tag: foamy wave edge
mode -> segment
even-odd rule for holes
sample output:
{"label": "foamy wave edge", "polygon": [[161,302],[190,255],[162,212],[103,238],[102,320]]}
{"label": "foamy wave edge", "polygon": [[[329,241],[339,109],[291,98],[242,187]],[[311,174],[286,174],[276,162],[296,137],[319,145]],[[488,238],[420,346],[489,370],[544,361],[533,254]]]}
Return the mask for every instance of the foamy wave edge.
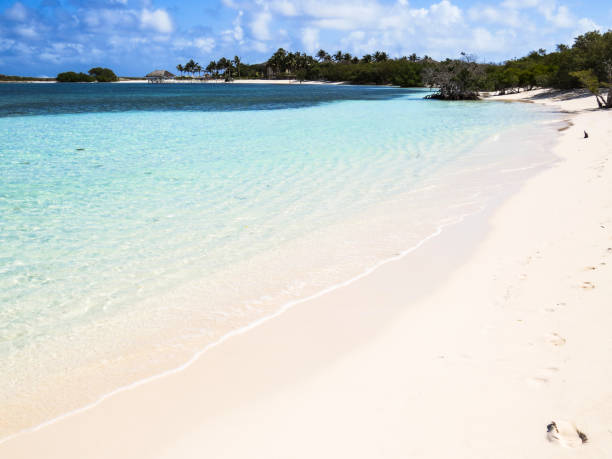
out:
{"label": "foamy wave edge", "polygon": [[24,429],[0,439],[0,445],[24,434],[31,433],[75,415],[79,414],[94,408],[113,396],[126,391],[131,390],[146,384],[178,373],[188,368],[209,350],[223,343],[233,337],[247,332],[268,321],[277,317],[297,305],[320,297],[336,290],[347,286],[367,276],[382,266],[401,259],[418,249],[429,241],[440,235],[444,228],[460,223],[466,218],[484,211],[487,205],[482,205],[478,210],[464,214],[449,222],[439,225],[434,232],[428,235],[411,247],[400,252],[396,255],[382,260],[352,278],[324,289],[312,295],[285,303],[278,310],[247,325],[227,333],[217,340],[208,344],[203,348],[195,353],[191,358],[181,365],[172,369],[168,370],[117,388],[112,391],[100,396],[92,402],[81,407],[67,412],[37,425]]}

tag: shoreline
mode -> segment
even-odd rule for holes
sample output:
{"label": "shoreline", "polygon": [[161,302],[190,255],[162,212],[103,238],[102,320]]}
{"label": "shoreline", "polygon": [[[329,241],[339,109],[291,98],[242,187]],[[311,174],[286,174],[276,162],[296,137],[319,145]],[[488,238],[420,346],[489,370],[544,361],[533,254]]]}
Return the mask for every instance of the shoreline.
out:
{"label": "shoreline", "polygon": [[[130,307],[96,321],[81,321],[68,333],[52,334],[38,345],[40,350],[33,356],[18,350],[4,364],[8,378],[1,399],[5,408],[0,438],[89,405],[104,394],[182,365],[204,347],[230,332],[272,313],[287,302],[312,295],[324,288],[350,279],[377,262],[413,245],[435,230],[437,226],[471,210],[505,188],[505,183],[536,171],[497,175],[498,170],[541,165],[530,155],[514,153],[521,144],[523,149],[541,152],[538,157],[553,159],[538,145],[542,129],[548,146],[554,139],[555,127],[548,121],[559,117],[549,109],[539,110],[506,104],[485,104],[468,110],[482,122],[483,130],[476,139],[463,143],[460,148],[443,148],[434,155],[456,156],[451,162],[438,162],[439,166],[423,165],[438,172],[420,174],[421,178],[389,180],[393,173],[384,181],[391,186],[404,185],[404,190],[383,196],[346,214],[334,213],[331,219],[323,213],[315,232],[293,231],[299,236],[269,245],[270,250],[260,251],[208,276],[195,276],[194,280],[133,302]],[[312,131],[326,113],[342,118],[343,106],[316,108],[304,117],[312,120]],[[281,112],[263,113],[281,125],[297,118]],[[403,100],[382,104],[388,115],[406,109]],[[376,105],[358,104],[353,107],[365,116],[376,111]],[[412,150],[409,145],[400,151],[414,158],[427,153],[423,147]],[[354,152],[375,150],[388,142],[383,138],[366,150],[356,143]],[[296,192],[295,198],[301,206],[312,197],[312,193]],[[314,219],[294,220],[301,228],[313,227]],[[511,123],[499,121],[499,113],[507,113],[515,120]],[[481,113],[490,113],[496,124],[486,127],[489,119]],[[165,304],[177,305],[176,309],[158,312]],[[105,129],[130,123],[117,123],[110,119]],[[220,320],[208,311],[219,311],[226,315]],[[121,118],[135,120],[143,115],[131,114]],[[438,110],[444,109],[434,102],[426,105]],[[167,132],[169,140],[178,132],[171,130]],[[217,289],[215,285],[229,285],[229,289]],[[403,126],[402,116],[393,116]],[[248,217],[249,211],[245,208],[241,213]],[[179,227],[172,234],[182,234]],[[408,173],[416,169],[408,165]],[[168,257],[170,265],[176,258]],[[501,133],[500,125],[508,129]],[[332,208],[331,201],[324,206]]]}
{"label": "shoreline", "polygon": [[[253,333],[256,333],[254,341],[261,345],[260,339],[266,340],[266,328],[272,328],[275,335],[286,325],[282,320],[290,320],[293,327],[300,326],[301,319],[291,318],[291,314],[302,316],[312,316],[312,304],[307,308],[293,308],[305,303],[321,302],[326,305],[323,311],[320,305],[314,304],[315,314],[328,314],[327,308],[336,307],[334,295],[341,294],[348,287],[374,275],[385,278],[384,270],[400,262],[408,263],[414,269],[416,265],[424,262],[431,252],[439,254],[441,250],[440,246],[428,244],[431,240],[447,239],[448,249],[454,242],[453,233],[465,233],[470,229],[476,229],[481,236],[488,217],[498,205],[490,205],[462,215],[457,219],[442,225],[411,247],[389,258],[381,260],[361,273],[345,281],[333,285],[307,297],[289,302],[273,313],[225,335],[221,339],[210,344],[198,352],[186,362],[176,367],[118,388],[81,407],[62,414],[32,427],[17,432],[0,439],[0,454],[5,443],[11,445],[12,441],[47,431],[65,422],[78,424],[81,416],[87,417],[108,402],[114,403],[115,399],[127,396],[139,389],[156,392],[155,384],[165,385],[171,377],[191,377],[182,375],[193,371],[190,367],[200,367],[194,371],[199,373],[211,365],[210,358],[213,362],[213,366],[224,365],[224,360],[234,352],[226,346],[237,347],[239,352],[243,352],[251,346],[240,341],[253,342]],[[401,311],[392,310],[371,319],[367,324],[361,324],[359,332],[375,335],[380,332],[379,327]],[[434,287],[427,282],[412,291],[415,300],[429,292]],[[454,257],[445,261],[449,266],[457,264],[468,255],[471,244]],[[205,383],[220,386],[225,385],[227,381],[212,380]],[[339,311],[334,311],[335,325],[340,325]],[[364,336],[356,335],[351,341],[362,343]],[[101,451],[99,457],[106,457],[107,451]],[[329,333],[336,329],[328,324]],[[173,392],[176,382],[170,381]],[[443,276],[451,275],[449,268]],[[372,322],[378,322],[377,326],[372,327]],[[318,362],[312,362],[312,366],[318,366]],[[365,311],[369,316],[373,311]],[[93,433],[98,429],[94,429],[89,432]],[[442,274],[437,270],[436,275]],[[342,351],[349,352],[349,348]]]}
{"label": "shoreline", "polygon": [[[293,295],[285,296],[282,301],[270,302],[270,307],[263,318],[245,322],[233,330],[226,330],[212,341],[202,340],[185,352],[177,355],[165,365],[160,364],[142,371],[134,377],[126,377],[116,380],[111,384],[90,371],[86,379],[88,366],[74,374],[60,374],[45,392],[33,392],[28,400],[7,410],[4,427],[14,425],[12,432],[6,432],[2,439],[15,437],[12,433],[32,431],[93,407],[116,394],[181,371],[197,360],[199,356],[232,336],[250,330],[296,305],[350,284],[374,271],[380,266],[402,257],[394,255],[400,251],[406,253],[415,249],[404,249],[414,245],[419,246],[440,232],[438,225],[451,228],[454,219],[463,220],[467,213],[481,212],[480,206],[489,207],[500,199],[501,194],[508,196],[524,178],[524,172],[514,173],[522,170],[531,176],[531,169],[550,166],[556,160],[549,154],[545,154],[538,144],[546,139],[546,145],[553,141],[555,130],[552,124],[560,124],[558,120],[551,120],[536,124],[549,133],[543,136],[530,126],[524,126],[519,133],[517,126],[506,132],[491,131],[491,135],[472,148],[457,170],[457,163],[442,170],[441,176],[447,179],[437,180],[422,188],[418,187],[403,194],[396,195],[392,200],[381,202],[367,214],[362,215],[356,220],[364,220],[357,227],[353,224],[331,225],[325,239],[336,241],[333,245],[327,244],[332,251],[338,243],[345,243],[363,227],[371,227],[365,224],[365,220],[382,222],[397,211],[399,201],[405,202],[402,208],[409,219],[394,217],[386,225],[377,224],[378,231],[388,229],[394,234],[393,228],[415,228],[413,220],[422,216],[425,221],[433,223],[423,232],[419,231],[403,241],[407,244],[394,244],[362,266],[357,270],[347,271],[345,276],[335,276],[317,288],[311,288],[295,301]],[[430,212],[419,212],[419,206],[412,206],[412,195],[431,188],[438,189],[434,199],[444,202],[446,193],[454,194],[456,198],[463,196],[456,205],[448,207],[438,216]],[[133,355],[143,360],[149,349],[161,349],[159,333],[152,342],[146,335],[141,338],[132,333],[133,346],[121,353],[121,358],[127,362],[122,368],[126,376],[130,374],[132,360],[127,360]],[[513,160],[504,160],[507,170],[494,165],[497,161],[482,163],[477,158],[481,155],[486,155],[491,148],[496,148],[502,157],[507,153]],[[513,153],[514,149],[520,146],[538,151],[544,162],[533,162],[534,153],[528,157]],[[34,417],[29,419],[29,423],[17,424],[28,419],[29,407],[46,406],[49,414],[44,417],[38,415],[33,409]],[[66,397],[54,388],[71,386],[70,395]],[[288,252],[307,258],[308,254],[294,248]],[[513,140],[522,131],[523,138],[517,145]],[[461,191],[468,183],[472,189],[464,195]],[[341,257],[354,256],[349,247]],[[266,264],[267,258],[261,258],[257,263]],[[369,242],[363,238],[357,238],[366,246]],[[54,405],[54,400],[63,401],[59,406]],[[107,365],[106,374],[112,373]],[[15,425],[11,423],[10,419],[16,419]],[[483,200],[476,196],[488,196]],[[383,241],[386,236],[381,236],[378,240]],[[296,246],[304,245],[303,240]],[[491,172],[485,172],[489,167]],[[50,407],[56,407],[52,412]],[[87,388],[87,392],[80,389]],[[513,166],[526,166],[517,168]]]}
{"label": "shoreline", "polygon": [[[296,80],[274,80],[252,79],[238,79],[228,82],[222,79],[211,79],[209,80],[172,80],[163,82],[162,84],[263,84],[286,85],[298,85],[302,84],[317,85],[346,85],[351,83],[343,82],[313,81],[309,80],[302,81]],[[129,84],[130,83],[148,83],[148,80],[144,79],[140,79],[138,80],[126,80],[114,82],[115,83]]]}
{"label": "shoreline", "polygon": [[[352,83],[344,82],[320,81],[306,80],[302,81],[296,80],[273,80],[251,79],[240,79],[227,82],[221,79],[199,80],[173,80],[166,81],[162,84],[263,84],[286,85],[298,85],[302,84],[309,85],[349,85]],[[108,82],[111,84],[146,84],[150,82],[146,79],[120,79],[118,81]],[[0,81],[0,84],[17,84],[26,83],[43,84],[58,83],[58,80],[40,81],[42,80],[26,81]],[[76,82],[82,84],[100,84],[97,82]],[[379,85],[382,86],[389,86],[387,85]]]}
{"label": "shoreline", "polygon": [[[313,331],[317,331],[317,323],[313,324],[312,322],[317,322],[315,317],[318,313],[319,317],[322,310],[329,311],[329,308],[333,308],[337,309],[341,305],[345,305],[346,299],[338,301],[336,297],[346,295],[349,290],[348,295],[352,295],[355,302],[359,303],[359,298],[364,292],[363,284],[367,282],[370,285],[374,284],[373,291],[371,293],[376,296],[380,296],[380,292],[378,291],[379,283],[388,281],[390,278],[394,278],[394,282],[391,282],[391,287],[401,285],[402,279],[406,272],[411,273],[415,271],[410,270],[406,271],[405,266],[403,271],[398,272],[397,263],[388,263],[388,265],[381,268],[366,278],[360,280],[352,286],[342,290],[342,291],[333,292],[318,299],[319,306],[314,306],[319,308],[318,312],[311,310],[310,305],[309,308],[294,308],[289,312],[285,314],[280,318],[274,321],[271,321],[253,330],[249,333],[236,337],[232,340],[228,342],[223,346],[219,346],[216,351],[212,351],[208,354],[216,354],[211,357],[207,357],[206,361],[212,359],[214,363],[216,357],[216,364],[223,366],[227,365],[227,359],[232,357],[232,352],[237,352],[239,357],[245,358],[245,352],[254,344],[261,346],[261,342],[270,339],[266,334],[266,330],[269,332],[272,328],[272,337],[276,336],[276,338],[283,337],[287,338],[293,333],[299,334],[298,330],[303,327],[304,321],[310,322],[310,327]],[[15,442],[24,443],[19,438],[23,439],[32,435],[41,435],[36,438],[40,441],[41,451],[44,451],[44,443],[49,446],[46,442],[52,437],[56,435],[73,435],[74,433],[75,423],[78,424],[77,418],[86,417],[87,425],[83,428],[88,432],[84,432],[85,438],[89,438],[90,441],[94,439],[90,435],[108,435],[109,440],[113,438],[113,436],[110,432],[102,433],[98,430],[101,428],[105,428],[105,419],[108,421],[107,415],[115,410],[123,411],[125,417],[136,416],[141,417],[146,420],[147,418],[144,414],[148,408],[142,406],[142,400],[139,402],[135,399],[143,396],[143,392],[148,392],[150,396],[156,392],[152,387],[147,386],[135,391],[131,391],[119,394],[114,398],[108,400],[109,403],[84,413],[74,416],[69,419],[67,418],[60,422],[49,425],[44,429],[42,429],[35,433],[23,434],[5,443],[4,445],[0,446],[0,453],[5,445],[8,447]],[[181,384],[174,382],[174,388],[172,383],[171,378],[164,379],[164,385],[161,381],[157,381],[151,385],[157,385],[159,383],[164,386],[166,390],[175,391],[173,392],[179,394],[182,392],[176,392],[177,387],[181,387],[182,384],[193,385],[194,381],[199,381],[200,384],[205,382],[202,373],[206,376],[206,366],[198,362],[194,367],[198,367],[200,371],[199,378],[197,376],[198,371],[187,371],[176,377],[181,377]],[[370,351],[380,343],[380,336],[372,344],[371,339],[363,340],[363,336],[359,336],[355,339],[358,344],[356,347],[347,346],[351,349],[345,349],[345,353],[339,357],[339,361],[345,361],[347,356],[353,358],[354,358],[358,361],[363,361],[363,355],[362,350]],[[435,306],[432,308],[424,308],[420,306],[421,302],[420,300],[414,307],[416,313],[411,306],[409,311],[405,311],[400,308],[396,308],[392,315],[394,316],[402,316],[403,319],[407,316],[412,319],[414,319],[414,314],[423,314],[426,321],[432,321],[431,315],[436,312]],[[157,451],[161,444],[171,447],[171,445],[180,445],[176,447],[184,448],[187,455],[191,450],[189,445],[193,446],[193,441],[197,441],[197,439],[189,438],[184,438],[181,434],[180,438],[171,438],[159,439],[156,450]],[[312,349],[301,349],[300,352],[306,355],[309,355],[313,360],[313,365],[317,366],[319,361],[323,355],[327,353],[328,349],[319,349],[316,353],[315,351],[316,356],[311,355]],[[337,343],[338,338],[333,335],[343,332],[331,326],[329,341],[328,346],[330,343],[340,347],[346,347],[346,343]],[[374,318],[371,313],[379,311],[372,311],[371,305],[362,305],[357,308],[362,311],[364,315],[368,316],[368,320],[373,320],[380,321],[380,318]],[[398,325],[389,326],[386,324],[382,327],[382,330],[377,330],[377,334],[382,335],[382,341],[384,341],[391,335],[389,329],[394,329],[398,327]],[[232,411],[225,411],[222,409],[218,410],[224,415],[223,419],[230,415],[244,416],[246,415],[245,410],[237,409],[239,413],[235,414],[236,408]],[[371,323],[360,323],[358,328],[360,328],[360,333],[365,334],[371,333]],[[326,372],[314,371],[314,377],[324,379],[330,374],[326,369]],[[238,371],[242,366],[251,367],[252,370],[253,363],[249,365],[246,361],[242,361],[242,365],[236,365],[237,368],[233,368],[233,371]],[[292,386],[290,390],[297,390],[302,396],[304,388],[297,384],[302,388],[295,389],[293,386],[297,383],[293,380],[290,385]],[[248,402],[257,404],[261,394],[257,394]],[[453,277],[457,275],[455,272],[458,268],[460,270],[464,267],[459,268],[455,265],[448,276]],[[331,363],[331,369],[337,372],[339,363],[335,361]],[[202,433],[208,432],[205,424],[198,425],[198,427]],[[575,128],[570,128],[562,133],[562,136],[566,136],[571,132],[575,131]],[[410,331],[411,326],[406,324],[406,320],[402,320],[397,321],[404,326],[404,332],[406,326],[407,326]],[[548,170],[540,174],[537,177],[530,179],[530,182],[536,182],[540,176],[548,172]],[[391,302],[395,301],[404,302],[406,297],[405,296],[401,298],[394,298]],[[271,368],[263,365],[263,369],[267,368],[273,373],[279,369],[275,370],[273,364]],[[446,259],[447,255],[441,254],[437,254],[436,256],[441,259],[439,261]],[[193,423],[188,423],[182,427],[189,428],[193,428]],[[268,352],[272,352],[270,346],[264,346],[263,349]],[[87,446],[87,441],[79,439],[79,444],[83,443],[83,446]],[[410,262],[414,263],[418,257],[410,257]],[[464,253],[462,258],[470,258],[469,254]],[[236,423],[232,422],[225,424],[235,427]],[[299,373],[302,370],[293,368],[293,372]],[[454,246],[454,241],[450,240],[449,247]],[[307,391],[307,395],[315,396],[316,394]],[[293,359],[294,355],[287,355],[286,358]],[[140,444],[138,445],[130,445],[136,447],[144,447],[144,445]],[[342,315],[338,319],[341,325],[343,318]],[[346,378],[339,377],[341,381],[347,382]],[[509,200],[516,200],[516,196],[512,196]],[[455,259],[454,263],[463,265],[464,260],[460,264]],[[481,223],[481,224],[481,229],[488,225]],[[381,353],[376,353],[378,358],[382,357]],[[392,293],[388,293],[382,296],[388,295],[393,297]],[[311,374],[306,377],[312,379],[313,375]],[[296,321],[295,316],[299,317],[301,319]],[[427,259],[419,261],[427,263]],[[506,207],[507,203],[504,203],[502,208]],[[347,331],[347,333],[354,333],[354,329],[353,331]],[[189,408],[189,405],[185,405],[183,408]],[[350,419],[345,419],[350,425]],[[49,433],[51,428],[55,433]],[[14,450],[16,452],[21,451],[18,448]],[[477,241],[471,241],[473,242],[480,246]],[[280,406],[274,405],[276,410]],[[332,383],[338,383],[337,379],[336,381],[332,381]],[[269,366],[274,362],[268,362]],[[240,381],[234,384],[240,385]],[[335,447],[332,443],[329,447]],[[121,458],[122,452],[118,452]],[[112,405],[109,412],[109,405]],[[310,424],[307,424],[302,427],[306,427]],[[259,451],[264,452],[265,448]],[[518,193],[520,197],[522,191]],[[474,237],[468,235],[467,238]],[[401,265],[401,261],[396,262]],[[290,315],[294,316],[293,320],[290,316]],[[275,377],[280,377],[277,373]],[[381,380],[380,384],[385,384]],[[135,406],[139,408],[135,411]],[[103,456],[107,456],[108,454],[102,454]],[[301,374],[302,379],[305,375]],[[366,451],[362,452],[365,456]],[[296,364],[294,361],[293,363],[294,367]],[[306,422],[301,420],[297,422]],[[112,430],[111,426],[107,427]],[[282,339],[279,343],[283,343]],[[286,366],[283,370],[287,370]],[[190,377],[187,373],[191,373]],[[276,393],[279,391],[271,391]],[[266,409],[263,413],[267,413]],[[310,418],[310,422],[314,419]],[[159,432],[162,436],[163,432]],[[123,445],[124,449],[127,445]],[[246,384],[243,380],[243,385]],[[172,455],[167,456],[172,458]],[[496,209],[496,216],[498,212]],[[434,248],[430,247],[430,249],[436,249]],[[343,317],[346,319],[347,315]],[[288,362],[290,366],[291,361]],[[184,417],[189,418],[189,416],[185,416]],[[434,271],[438,271],[436,268]],[[427,292],[430,294],[433,292]],[[307,337],[301,337],[305,339]],[[245,348],[245,342],[247,343]],[[428,352],[430,350],[426,348]],[[244,419],[242,416],[240,419]],[[245,390],[244,386],[242,389]],[[503,208],[501,212],[503,213]],[[498,218],[497,216],[493,218]],[[372,278],[377,278],[373,280]],[[99,452],[103,453],[107,452]]]}
{"label": "shoreline", "polygon": [[471,213],[462,215],[459,219],[437,227],[435,231],[425,237],[416,244],[392,257],[381,260],[361,273],[346,280],[321,290],[314,294],[283,304],[279,309],[248,324],[224,335],[218,340],[207,345],[196,353],[183,364],[117,388],[108,393],[103,394],[92,402],[31,427],[14,433],[0,439],[0,445],[24,434],[32,433],[63,420],[87,411],[96,407],[112,397],[121,393],[133,390],[139,387],[181,372],[187,369],[198,361],[203,355],[233,338],[248,332],[286,313],[295,306],[311,301],[348,286],[366,277],[385,265],[402,259],[420,248],[425,244],[441,235],[444,228],[460,224],[465,220],[475,216],[486,210],[482,208]]}

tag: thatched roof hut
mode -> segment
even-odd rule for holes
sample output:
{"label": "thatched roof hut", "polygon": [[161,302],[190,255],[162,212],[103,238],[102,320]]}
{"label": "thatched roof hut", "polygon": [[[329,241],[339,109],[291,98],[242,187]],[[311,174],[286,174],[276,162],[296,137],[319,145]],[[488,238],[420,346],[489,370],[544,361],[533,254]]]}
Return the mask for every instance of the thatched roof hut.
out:
{"label": "thatched roof hut", "polygon": [[172,79],[176,76],[170,72],[166,70],[155,70],[146,75],[146,78],[151,82],[161,82],[164,80],[168,79]]}

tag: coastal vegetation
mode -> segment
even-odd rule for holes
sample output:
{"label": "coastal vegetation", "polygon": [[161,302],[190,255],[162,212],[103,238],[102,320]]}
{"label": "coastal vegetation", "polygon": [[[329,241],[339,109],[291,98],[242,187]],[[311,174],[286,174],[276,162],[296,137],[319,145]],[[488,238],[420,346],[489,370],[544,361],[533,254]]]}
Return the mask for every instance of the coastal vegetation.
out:
{"label": "coastal vegetation", "polygon": [[[192,78],[194,78],[197,72],[199,78],[204,70],[207,77],[217,79],[222,78],[229,82],[235,77],[241,78],[241,71],[243,66],[241,60],[237,55],[232,59],[228,59],[223,57],[217,61],[210,61],[208,65],[204,68],[197,62],[191,59],[184,65],[180,64],[176,65],[176,69],[180,74],[180,78],[187,78],[183,74],[187,74]],[[257,73],[249,73],[247,77],[256,78],[263,76]]]}
{"label": "coastal vegetation", "polygon": [[418,87],[429,86],[439,89],[433,97],[452,100],[461,99],[476,99],[480,91],[494,91],[504,94],[537,87],[564,89],[586,87],[591,89],[602,107],[610,107],[610,96],[605,99],[599,88],[608,87],[612,82],[612,30],[603,33],[596,31],[588,32],[575,38],[572,46],[559,44],[552,53],[542,49],[535,50],[520,58],[516,58],[500,63],[478,62],[476,57],[465,53],[455,59],[435,60],[428,56],[419,57],[415,54],[391,59],[384,50],[359,57],[340,51],[331,54],[321,49],[313,56],[300,52],[290,52],[280,47],[265,63],[251,65],[245,64],[236,56],[232,59],[223,57],[217,61],[212,61],[203,69],[192,60],[185,66],[176,68],[192,75],[204,73],[206,78],[222,78],[228,81],[236,78],[317,80],[358,84],[395,85],[405,87]]}
{"label": "coastal vegetation", "polygon": [[[601,82],[597,77],[594,71],[590,69],[571,73],[571,75],[577,78],[596,98],[599,108],[612,108],[612,89],[611,91],[612,85],[609,81],[612,81],[612,62],[608,66],[608,68],[608,83]],[[608,88],[606,96],[601,90],[602,86]]]}
{"label": "coastal vegetation", "polygon": [[81,72],[77,73],[72,71],[65,72],[57,74],[56,80],[59,82],[109,82],[119,81],[116,75],[111,69],[99,67],[96,67],[89,70],[87,74]]}
{"label": "coastal vegetation", "polygon": [[[514,58],[501,63],[479,62],[477,57],[464,53],[454,59],[435,60],[426,55],[422,57],[413,54],[392,59],[385,51],[379,51],[359,57],[340,50],[331,54],[321,48],[314,56],[301,52],[293,52],[280,48],[265,62],[254,64],[246,64],[237,56],[212,60],[204,67],[193,59],[176,66],[180,79],[204,78],[231,81],[235,79],[295,79],[300,81],[311,80],[357,84],[392,85],[404,87],[422,87],[427,86],[438,89],[432,97],[451,100],[468,99],[477,99],[481,91],[493,91],[503,94],[541,87],[561,89],[586,88],[592,92],[601,108],[612,108],[612,93],[608,89],[612,84],[612,30],[603,33],[596,31],[587,32],[575,38],[571,46],[560,44],[551,52],[541,49],[535,50],[520,58]],[[86,73],[64,72],[57,75],[57,82],[109,82],[119,80],[114,72],[107,68],[95,67]],[[25,81],[38,80],[30,77],[0,76],[0,81]]]}
{"label": "coastal vegetation", "polygon": [[424,72],[424,81],[430,88],[438,88],[438,91],[432,95],[428,96],[428,98],[447,100],[475,100],[479,99],[479,91],[482,86],[485,75],[484,67],[476,63],[475,57],[462,53],[461,59],[455,60],[447,60],[428,67]]}
{"label": "coastal vegetation", "polygon": [[0,74],[0,82],[28,82],[39,81],[43,82],[54,81],[54,78],[36,77],[29,77],[9,75]]}

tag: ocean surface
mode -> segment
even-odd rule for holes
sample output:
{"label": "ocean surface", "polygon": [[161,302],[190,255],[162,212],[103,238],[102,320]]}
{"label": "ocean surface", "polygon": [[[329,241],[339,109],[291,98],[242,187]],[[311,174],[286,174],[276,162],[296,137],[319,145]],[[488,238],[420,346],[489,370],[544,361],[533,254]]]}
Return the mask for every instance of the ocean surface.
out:
{"label": "ocean surface", "polygon": [[0,388],[0,438],[85,405],[116,388],[180,365],[201,349],[291,303],[351,279],[385,259],[404,253],[437,231],[485,208],[497,197],[552,161],[543,137],[552,138],[554,113],[527,103],[447,102],[424,100],[427,90],[356,86],[290,85],[0,84]]}

